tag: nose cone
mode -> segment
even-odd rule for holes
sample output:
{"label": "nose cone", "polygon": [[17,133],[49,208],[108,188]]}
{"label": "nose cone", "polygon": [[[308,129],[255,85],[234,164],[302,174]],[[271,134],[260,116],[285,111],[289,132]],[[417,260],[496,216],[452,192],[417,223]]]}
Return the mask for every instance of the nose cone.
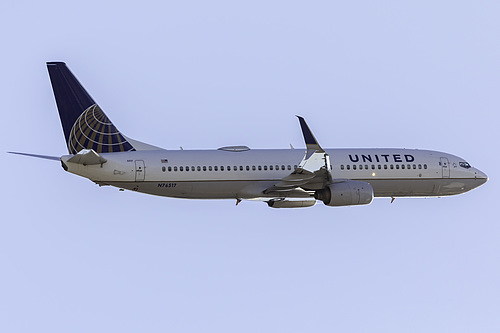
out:
{"label": "nose cone", "polygon": [[483,184],[487,182],[488,180],[488,176],[483,172],[478,169],[474,169],[474,174],[475,178],[479,183],[479,185],[478,186]]}

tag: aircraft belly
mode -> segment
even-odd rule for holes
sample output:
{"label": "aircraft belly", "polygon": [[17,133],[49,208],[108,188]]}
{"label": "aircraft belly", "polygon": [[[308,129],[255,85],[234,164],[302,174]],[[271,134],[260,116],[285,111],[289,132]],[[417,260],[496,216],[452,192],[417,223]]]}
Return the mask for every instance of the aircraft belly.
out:
{"label": "aircraft belly", "polygon": [[413,197],[444,196],[460,194],[468,191],[480,185],[473,179],[453,179],[448,178],[444,179],[390,179],[378,180],[370,179],[362,180],[371,184],[374,190],[374,197]]}
{"label": "aircraft belly", "polygon": [[107,184],[117,187],[148,194],[162,196],[179,198],[202,199],[232,199],[236,198],[243,199],[248,199],[265,196],[262,192],[276,181],[174,181],[170,182],[154,181],[144,182],[108,182]]}

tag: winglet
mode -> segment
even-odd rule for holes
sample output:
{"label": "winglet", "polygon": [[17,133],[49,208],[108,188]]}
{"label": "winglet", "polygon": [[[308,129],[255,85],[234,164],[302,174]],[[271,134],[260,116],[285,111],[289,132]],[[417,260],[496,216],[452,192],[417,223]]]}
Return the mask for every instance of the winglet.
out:
{"label": "winglet", "polygon": [[324,151],[321,147],[312,133],[306,122],[303,117],[297,115],[297,116],[299,120],[302,131],[306,145],[307,149],[310,150],[314,150],[318,152],[324,152]]}

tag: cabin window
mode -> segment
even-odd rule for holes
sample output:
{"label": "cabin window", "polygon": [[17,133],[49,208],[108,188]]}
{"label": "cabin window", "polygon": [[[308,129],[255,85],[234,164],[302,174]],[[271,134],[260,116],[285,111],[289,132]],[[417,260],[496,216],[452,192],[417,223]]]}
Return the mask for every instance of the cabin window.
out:
{"label": "cabin window", "polygon": [[382,166],[380,165],[378,165],[378,169],[381,170]]}
{"label": "cabin window", "polygon": [[248,170],[249,172],[250,168],[247,164],[246,169],[247,172]]}
{"label": "cabin window", "polygon": [[197,166],[197,171],[200,172],[201,171],[201,167],[199,166]]}
{"label": "cabin window", "polygon": [[266,172],[268,168],[267,165],[264,165],[264,169]]}
{"label": "cabin window", "polygon": [[347,170],[350,170],[350,165],[346,165]]}
{"label": "cabin window", "polygon": [[212,166],[208,166],[208,170],[211,171],[212,171]]}
{"label": "cabin window", "polygon": [[387,165],[384,165],[384,169],[387,169]]}
{"label": "cabin window", "polygon": [[296,165],[294,165],[294,169],[297,169],[298,166]]}
{"label": "cabin window", "polygon": [[166,167],[164,166],[162,166],[162,171],[165,172],[166,171]]}
{"label": "cabin window", "polygon": [[292,170],[291,165],[288,165],[287,168],[288,170]]}
{"label": "cabin window", "polygon": [[179,171],[183,171],[183,167],[181,167],[183,166],[179,167]]}
{"label": "cabin window", "polygon": [[416,164],[413,164],[413,169],[416,169]]}
{"label": "cabin window", "polygon": [[407,166],[407,169],[411,169],[411,165],[409,163]]}
{"label": "cabin window", "polygon": [[176,173],[178,169],[177,170],[177,166],[176,167],[175,165],[174,170]]}
{"label": "cabin window", "polygon": [[340,168],[342,170],[344,170],[344,165],[341,165]]}
{"label": "cabin window", "polygon": [[170,172],[172,171],[172,167],[170,165],[168,168],[169,173]]}
{"label": "cabin window", "polygon": [[363,169],[363,165],[359,165],[359,170],[362,170]]}
{"label": "cabin window", "polygon": [[372,170],[375,170],[375,165],[371,165]]}
{"label": "cabin window", "polygon": [[241,166],[239,167],[240,171],[243,171],[243,166]]}
{"label": "cabin window", "polygon": [[252,166],[252,171],[255,171],[256,169],[255,165]]}
{"label": "cabin window", "polygon": [[279,165],[276,165],[276,170],[279,171]]}
{"label": "cabin window", "polygon": [[218,171],[218,166],[214,166],[214,171]]}
{"label": "cabin window", "polygon": [[353,165],[353,170],[356,170],[356,165]]}
{"label": "cabin window", "polygon": [[427,169],[427,164],[424,164],[424,169]]}
{"label": "cabin window", "polygon": [[422,169],[422,165],[420,163],[418,166],[418,169]]}
{"label": "cabin window", "polygon": [[390,167],[390,169],[394,169],[394,165],[391,164]]}

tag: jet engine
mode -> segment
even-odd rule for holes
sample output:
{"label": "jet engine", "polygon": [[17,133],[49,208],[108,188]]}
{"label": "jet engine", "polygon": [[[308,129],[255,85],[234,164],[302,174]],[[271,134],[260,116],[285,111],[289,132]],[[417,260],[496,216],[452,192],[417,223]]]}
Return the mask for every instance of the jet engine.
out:
{"label": "jet engine", "polygon": [[323,189],[316,191],[314,196],[317,200],[321,200],[326,206],[340,206],[357,205],[370,204],[373,199],[373,187],[368,183],[359,181],[347,180],[342,182],[334,183]]}

